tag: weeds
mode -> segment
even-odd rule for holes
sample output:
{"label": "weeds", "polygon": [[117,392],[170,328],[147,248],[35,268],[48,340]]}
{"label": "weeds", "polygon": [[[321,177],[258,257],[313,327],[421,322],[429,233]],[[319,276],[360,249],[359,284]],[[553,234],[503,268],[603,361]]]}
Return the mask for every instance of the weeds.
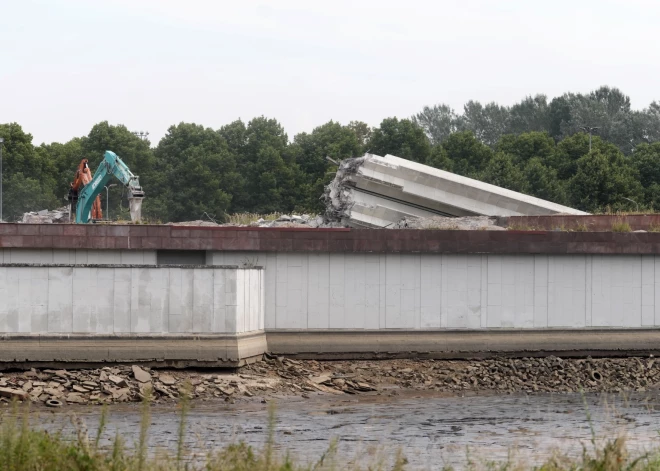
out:
{"label": "weeds", "polygon": [[622,221],[617,221],[612,224],[612,229],[611,227],[612,232],[631,232],[631,227],[628,222]]}

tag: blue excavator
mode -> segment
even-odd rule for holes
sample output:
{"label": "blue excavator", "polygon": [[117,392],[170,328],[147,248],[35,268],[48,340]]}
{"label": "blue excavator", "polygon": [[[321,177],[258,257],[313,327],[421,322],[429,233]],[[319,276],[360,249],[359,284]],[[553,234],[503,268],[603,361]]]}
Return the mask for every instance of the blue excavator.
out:
{"label": "blue excavator", "polygon": [[71,203],[71,212],[75,214],[75,223],[82,224],[102,220],[102,213],[99,195],[113,176],[117,178],[128,190],[131,218],[133,222],[139,222],[141,215],[141,205],[145,194],[139,183],[139,177],[133,174],[123,161],[113,151],[106,151],[103,160],[92,177],[87,158],[83,159],[79,165],[74,180],[71,184],[67,198]]}

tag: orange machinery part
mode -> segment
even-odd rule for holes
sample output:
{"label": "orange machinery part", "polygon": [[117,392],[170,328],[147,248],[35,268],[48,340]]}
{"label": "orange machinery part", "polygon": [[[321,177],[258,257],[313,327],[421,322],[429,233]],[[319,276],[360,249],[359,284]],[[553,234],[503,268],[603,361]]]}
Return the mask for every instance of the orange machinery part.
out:
{"label": "orange machinery part", "polygon": [[[92,180],[92,175],[88,163],[88,159],[82,159],[76,171],[74,180],[71,184],[71,188],[77,193]],[[98,220],[102,219],[102,209],[100,195],[95,200],[92,207],[91,216],[92,219]]]}

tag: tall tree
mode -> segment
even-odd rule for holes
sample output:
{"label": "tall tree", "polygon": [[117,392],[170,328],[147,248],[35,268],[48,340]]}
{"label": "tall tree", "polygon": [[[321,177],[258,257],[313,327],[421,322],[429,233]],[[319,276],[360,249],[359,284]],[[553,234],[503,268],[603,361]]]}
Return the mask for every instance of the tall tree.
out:
{"label": "tall tree", "polygon": [[445,104],[439,104],[432,107],[425,106],[421,112],[412,117],[413,122],[423,129],[429,138],[432,144],[441,144],[451,134],[457,130],[458,121],[459,117],[451,107]]}
{"label": "tall tree", "polygon": [[524,177],[521,171],[515,164],[512,156],[502,152],[498,152],[486,165],[479,179],[485,182],[501,187],[520,192],[524,190],[525,184]]}
{"label": "tall tree", "polygon": [[565,185],[557,178],[557,171],[544,165],[542,159],[538,157],[534,157],[528,160],[523,170],[524,188],[524,192],[539,198],[554,202],[560,204],[567,204],[567,198]]}
{"label": "tall tree", "polygon": [[343,126],[338,123],[331,121],[316,128],[310,133],[301,133],[295,136],[293,142],[289,147],[287,153],[294,156],[295,161],[305,176],[305,181],[300,189],[303,200],[299,206],[315,212],[323,209],[320,197],[323,193],[324,186],[332,180],[337,168],[325,158],[329,157],[336,161],[359,156],[361,152],[361,146],[354,129],[349,126]]}
{"label": "tall tree", "polygon": [[2,156],[3,160],[3,219],[11,221],[17,219],[25,212],[47,209],[58,204],[54,194],[56,183],[55,176],[55,168],[51,160],[41,153],[36,152],[32,142],[32,135],[24,132],[20,125],[16,123],[0,124],[0,136],[4,139]]}
{"label": "tall tree", "polygon": [[630,162],[637,172],[639,180],[644,192],[644,206],[658,210],[660,209],[660,178],[660,142],[655,142],[651,144],[642,144],[638,145],[630,158]]}
{"label": "tall tree", "polygon": [[220,134],[227,140],[229,147],[237,156],[237,167],[245,182],[244,188],[232,201],[232,210],[236,212],[249,211],[264,213],[279,211],[291,211],[296,205],[299,195],[299,185],[304,179],[295,161],[295,157],[287,152],[288,138],[281,125],[275,119],[268,119],[262,116],[251,120],[246,127],[240,120],[220,129]]}
{"label": "tall tree", "polygon": [[569,180],[569,193],[572,204],[577,208],[588,211],[601,211],[606,209],[615,210],[631,210],[637,207],[628,200],[640,201],[642,194],[642,186],[636,178],[636,173],[633,168],[626,163],[624,155],[620,154],[610,157],[599,150],[595,150],[585,155],[578,160],[576,174]]}
{"label": "tall tree", "polygon": [[204,219],[208,216],[217,220],[222,220],[230,205],[232,196],[240,192],[243,180],[237,170],[235,155],[230,152],[226,141],[217,131],[192,123],[181,123],[169,128],[167,134],[160,142],[155,152],[157,157],[156,172],[160,177],[154,181],[152,191],[159,196],[153,198],[152,212],[154,216],[166,221],[177,221],[195,219]]}
{"label": "tall tree", "polygon": [[381,155],[391,154],[403,158],[417,162],[425,162],[428,158],[430,154],[431,148],[429,141],[422,128],[417,125],[408,119],[386,118],[381,123],[380,127],[374,129],[371,137],[366,147],[368,152]]}
{"label": "tall tree", "polygon": [[493,102],[483,105],[479,102],[471,100],[464,106],[464,112],[458,123],[458,129],[464,131],[472,131],[479,141],[491,147],[495,145],[502,135],[506,133],[509,126],[510,113],[508,109]]}
{"label": "tall tree", "polygon": [[360,149],[360,153],[364,153],[365,147],[370,139],[372,134],[372,128],[364,122],[360,121],[350,121],[347,127],[352,130],[355,134],[357,138]]}
{"label": "tall tree", "polygon": [[497,150],[512,155],[516,163],[523,164],[534,157],[539,158],[544,162],[548,160],[555,150],[555,144],[553,139],[545,132],[528,132],[516,135],[512,134],[503,135],[496,146]]}
{"label": "tall tree", "polygon": [[461,175],[476,178],[486,166],[493,156],[493,150],[476,139],[474,133],[465,131],[452,134],[442,145],[447,157],[453,164],[453,171]]}
{"label": "tall tree", "polygon": [[508,123],[507,133],[518,134],[530,132],[548,132],[550,128],[550,108],[547,102],[547,96],[540,94],[533,97],[530,96],[526,97],[520,102],[512,106],[509,113],[510,115]]}

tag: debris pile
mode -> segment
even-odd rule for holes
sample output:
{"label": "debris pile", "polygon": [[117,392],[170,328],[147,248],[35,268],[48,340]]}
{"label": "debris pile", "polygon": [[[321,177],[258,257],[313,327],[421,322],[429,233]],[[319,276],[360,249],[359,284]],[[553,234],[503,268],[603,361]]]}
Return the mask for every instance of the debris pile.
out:
{"label": "debris pile", "polygon": [[299,360],[266,355],[263,361],[242,368],[235,373],[222,372],[208,373],[182,370],[166,371],[137,366],[120,366],[89,370],[32,370],[20,373],[0,373],[0,402],[9,402],[13,399],[28,400],[54,407],[70,404],[99,404],[140,401],[149,390],[156,402],[176,401],[184,393],[197,400],[223,400],[227,402],[288,396],[308,397],[312,394],[396,394],[408,391],[433,391],[452,394],[475,392],[506,394],[512,393],[561,392],[615,392],[632,391],[643,392],[660,388],[660,364],[653,357],[643,358],[563,359],[559,357],[447,361],[432,360],[327,361]]}
{"label": "debris pile", "polygon": [[292,214],[290,215],[282,214],[276,220],[268,221],[261,218],[254,223],[250,224],[250,226],[257,227],[307,227],[311,228],[326,227],[331,227],[325,225],[322,217],[318,216],[313,217],[307,214],[300,215]]}
{"label": "debris pile", "polygon": [[391,155],[382,156],[367,153],[362,157],[340,161],[335,178],[325,189],[326,219],[355,227],[383,228],[395,224],[402,219],[413,216],[422,217],[445,216],[451,217],[472,216],[499,216],[567,214],[586,214],[581,211],[432,167]]}
{"label": "debris pile", "polygon": [[434,216],[425,218],[419,217],[406,217],[390,227],[397,229],[427,229],[450,230],[496,230],[503,231],[507,229],[498,225],[499,218],[495,217],[482,216],[464,217],[451,217]]}
{"label": "debris pile", "polygon": [[21,221],[22,223],[37,224],[67,223],[69,222],[69,208],[65,206],[51,211],[47,210],[43,210],[36,212],[30,212],[24,213]]}

